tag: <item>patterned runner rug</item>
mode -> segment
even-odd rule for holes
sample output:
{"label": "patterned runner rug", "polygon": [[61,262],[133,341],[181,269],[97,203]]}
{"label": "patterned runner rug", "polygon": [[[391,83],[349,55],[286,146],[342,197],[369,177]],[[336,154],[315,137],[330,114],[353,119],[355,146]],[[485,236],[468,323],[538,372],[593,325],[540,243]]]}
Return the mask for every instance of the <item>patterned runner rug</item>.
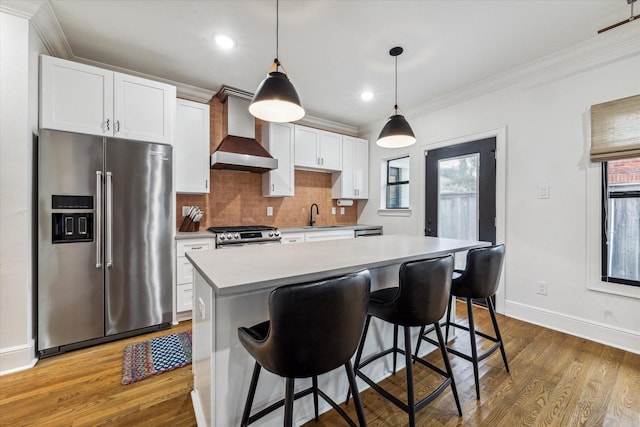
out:
{"label": "patterned runner rug", "polygon": [[122,373],[122,384],[127,385],[159,374],[168,371],[185,366],[190,365],[192,361],[192,330],[177,333],[127,345],[124,350],[123,366]]}

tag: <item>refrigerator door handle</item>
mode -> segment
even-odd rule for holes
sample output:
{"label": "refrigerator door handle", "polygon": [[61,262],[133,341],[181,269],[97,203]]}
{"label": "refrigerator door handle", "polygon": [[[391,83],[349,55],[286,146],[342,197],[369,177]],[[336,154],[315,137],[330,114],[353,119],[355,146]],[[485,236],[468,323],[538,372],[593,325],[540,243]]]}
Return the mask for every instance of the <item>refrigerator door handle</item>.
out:
{"label": "refrigerator door handle", "polygon": [[106,230],[105,235],[106,243],[106,267],[113,267],[113,248],[112,239],[113,235],[112,231],[113,221],[112,219],[113,215],[113,196],[112,192],[113,188],[112,183],[112,172],[106,172],[106,184],[107,182],[106,191]]}
{"label": "refrigerator door handle", "polygon": [[102,171],[96,171],[96,221],[95,225],[96,229],[96,268],[102,268],[102,234],[101,236],[102,228],[102,175],[103,177]]}

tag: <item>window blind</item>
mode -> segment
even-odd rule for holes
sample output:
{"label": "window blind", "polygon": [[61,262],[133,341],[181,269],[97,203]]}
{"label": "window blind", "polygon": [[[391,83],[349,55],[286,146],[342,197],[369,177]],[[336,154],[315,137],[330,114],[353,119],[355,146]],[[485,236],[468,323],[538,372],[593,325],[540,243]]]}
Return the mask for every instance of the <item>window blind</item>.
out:
{"label": "window blind", "polygon": [[591,106],[591,144],[590,157],[592,162],[599,162],[636,157],[640,157],[640,94],[629,97]]}

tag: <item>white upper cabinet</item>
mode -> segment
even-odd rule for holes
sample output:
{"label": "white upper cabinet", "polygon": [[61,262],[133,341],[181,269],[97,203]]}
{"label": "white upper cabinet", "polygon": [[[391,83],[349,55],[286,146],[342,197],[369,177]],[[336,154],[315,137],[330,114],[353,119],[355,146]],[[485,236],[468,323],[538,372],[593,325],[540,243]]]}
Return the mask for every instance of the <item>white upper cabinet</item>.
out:
{"label": "white upper cabinet", "polygon": [[263,131],[262,140],[262,144],[274,158],[278,160],[278,168],[265,173],[262,176],[263,197],[273,197],[294,196],[294,125],[286,123],[265,122],[262,127]]}
{"label": "white upper cabinet", "polygon": [[41,80],[40,95],[40,128],[55,129],[97,135],[113,135],[113,72],[86,65],[42,55],[40,76]]}
{"label": "white upper cabinet", "polygon": [[332,177],[332,198],[337,199],[341,198],[348,199],[368,199],[368,140],[344,136],[342,143],[343,168],[341,173],[334,173]]}
{"label": "white upper cabinet", "polygon": [[57,58],[42,55],[40,75],[41,79],[40,98],[40,127],[42,128],[170,144],[173,138],[173,126],[175,119],[175,104],[176,90],[174,86]]}
{"label": "white upper cabinet", "polygon": [[123,138],[171,144],[175,111],[176,90],[173,86],[133,76],[118,73],[114,73],[114,136]]}
{"label": "white upper cabinet", "polygon": [[209,165],[210,137],[210,105],[181,99],[176,100],[176,130],[174,140],[174,144],[176,180],[176,193],[209,193],[209,175],[210,169]]}
{"label": "white upper cabinet", "polygon": [[324,171],[340,171],[342,168],[342,135],[303,126],[295,125],[295,167],[305,169]]}

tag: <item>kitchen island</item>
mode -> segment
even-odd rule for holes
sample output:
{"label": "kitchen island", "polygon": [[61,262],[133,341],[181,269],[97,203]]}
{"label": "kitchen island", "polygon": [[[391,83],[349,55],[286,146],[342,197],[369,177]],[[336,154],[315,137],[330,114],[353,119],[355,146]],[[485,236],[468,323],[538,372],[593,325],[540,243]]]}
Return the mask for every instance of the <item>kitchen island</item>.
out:
{"label": "kitchen island", "polygon": [[[185,254],[194,266],[193,353],[194,390],[192,394],[198,426],[226,426],[239,425],[250,381],[254,361],[240,344],[237,337],[237,327],[250,326],[268,319],[268,296],[271,290],[279,286],[323,279],[369,268],[372,278],[372,290],[397,285],[398,267],[403,262],[455,253],[487,245],[489,243],[404,235],[385,235],[359,239],[314,242],[292,245],[276,245],[250,246],[234,249],[192,252]],[[253,407],[255,412],[282,398],[284,394],[284,380],[263,370],[257,389]],[[319,387],[338,402],[345,398],[348,382],[340,369],[319,377]],[[367,340],[364,355],[392,344],[392,326],[373,320],[371,326],[373,339]],[[313,418],[313,400],[304,398],[294,404],[294,423],[298,425]],[[381,360],[366,367],[367,375],[379,381],[390,374],[389,361]],[[277,410],[261,420],[260,425],[277,426],[282,424],[282,411]],[[297,380],[296,390],[307,387],[310,380]],[[425,354],[434,347],[423,346]],[[327,404],[320,411],[329,409]]]}

